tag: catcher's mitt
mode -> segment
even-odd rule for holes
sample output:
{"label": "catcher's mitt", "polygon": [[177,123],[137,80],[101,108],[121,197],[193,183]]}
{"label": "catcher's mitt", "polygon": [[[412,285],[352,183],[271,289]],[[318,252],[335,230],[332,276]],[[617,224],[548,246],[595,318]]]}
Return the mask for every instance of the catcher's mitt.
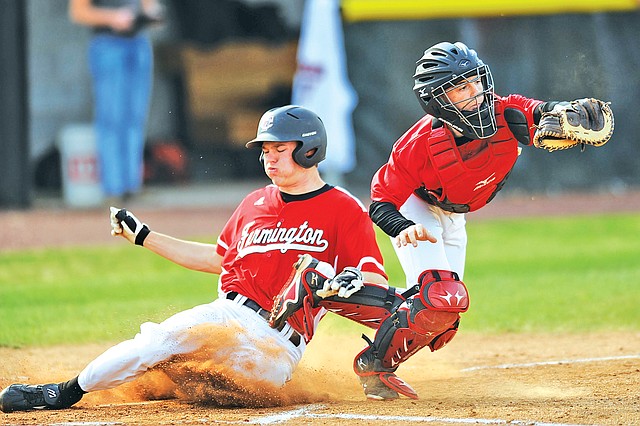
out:
{"label": "catcher's mitt", "polygon": [[593,98],[585,98],[566,103],[556,105],[552,111],[543,113],[534,135],[533,142],[536,147],[552,151],[571,148],[578,145],[590,145],[598,147],[604,145],[611,137],[614,127],[614,120],[612,111],[609,104]]}

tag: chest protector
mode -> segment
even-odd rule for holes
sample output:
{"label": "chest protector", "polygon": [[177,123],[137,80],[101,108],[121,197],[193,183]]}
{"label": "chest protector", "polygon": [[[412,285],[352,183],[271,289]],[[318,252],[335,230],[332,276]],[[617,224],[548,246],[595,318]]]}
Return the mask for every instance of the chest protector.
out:
{"label": "chest protector", "polygon": [[433,129],[427,141],[427,149],[430,160],[438,177],[442,187],[433,189],[422,186],[415,191],[416,195],[429,203],[437,206],[446,211],[457,213],[465,213],[479,209],[491,201],[498,191],[502,188],[518,157],[518,143],[500,115],[498,119],[498,130],[495,135],[486,140],[488,146],[474,156],[483,157],[478,161],[463,160],[457,147],[453,135],[443,126]]}

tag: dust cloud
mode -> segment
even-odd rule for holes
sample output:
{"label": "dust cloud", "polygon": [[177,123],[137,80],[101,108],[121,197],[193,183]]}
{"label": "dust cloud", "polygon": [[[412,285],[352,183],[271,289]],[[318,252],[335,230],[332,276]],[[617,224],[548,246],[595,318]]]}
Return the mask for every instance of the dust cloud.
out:
{"label": "dust cloud", "polygon": [[[276,358],[277,347],[267,340],[255,342],[264,358],[243,360],[234,352],[241,339],[256,339],[240,327],[208,325],[203,325],[189,329],[189,338],[202,342],[201,348],[191,353],[177,356],[154,367],[133,382],[122,385],[114,389],[100,392],[94,398],[98,403],[133,402],[152,401],[173,399],[203,405],[220,407],[262,408],[333,401],[344,395],[342,389],[358,384],[354,374],[336,371],[336,364],[348,368],[356,351],[335,351],[344,345],[313,341],[308,347],[301,363],[296,370],[292,379],[282,387],[276,387],[268,382],[249,378],[252,370],[272,366]],[[239,364],[247,375],[238,372]]]}

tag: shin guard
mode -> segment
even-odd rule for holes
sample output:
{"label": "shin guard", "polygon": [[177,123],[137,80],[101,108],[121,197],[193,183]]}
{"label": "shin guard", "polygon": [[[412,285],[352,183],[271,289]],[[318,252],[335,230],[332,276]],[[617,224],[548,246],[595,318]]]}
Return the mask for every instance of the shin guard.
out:
{"label": "shin guard", "polygon": [[[419,284],[403,294],[408,299],[398,307],[395,312],[381,323],[373,342],[365,338],[370,345],[358,355],[354,362],[354,369],[360,377],[376,373],[380,375],[380,380],[388,386],[393,386],[382,377],[383,373],[393,373],[399,365],[425,346],[429,346],[432,351],[440,349],[453,338],[458,328],[460,312],[468,310],[469,300],[466,288],[455,273],[450,271],[428,270],[421,274]],[[398,378],[398,385],[391,388],[410,397],[418,397],[408,389],[412,389]]]}

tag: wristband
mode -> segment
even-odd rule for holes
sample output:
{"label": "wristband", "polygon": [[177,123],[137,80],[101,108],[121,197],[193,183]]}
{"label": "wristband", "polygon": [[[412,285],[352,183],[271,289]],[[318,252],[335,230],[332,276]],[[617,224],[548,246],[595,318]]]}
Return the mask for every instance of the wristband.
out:
{"label": "wristband", "polygon": [[142,224],[142,228],[135,238],[135,244],[138,245],[143,246],[144,241],[148,235],[151,231],[150,230],[146,224]]}

